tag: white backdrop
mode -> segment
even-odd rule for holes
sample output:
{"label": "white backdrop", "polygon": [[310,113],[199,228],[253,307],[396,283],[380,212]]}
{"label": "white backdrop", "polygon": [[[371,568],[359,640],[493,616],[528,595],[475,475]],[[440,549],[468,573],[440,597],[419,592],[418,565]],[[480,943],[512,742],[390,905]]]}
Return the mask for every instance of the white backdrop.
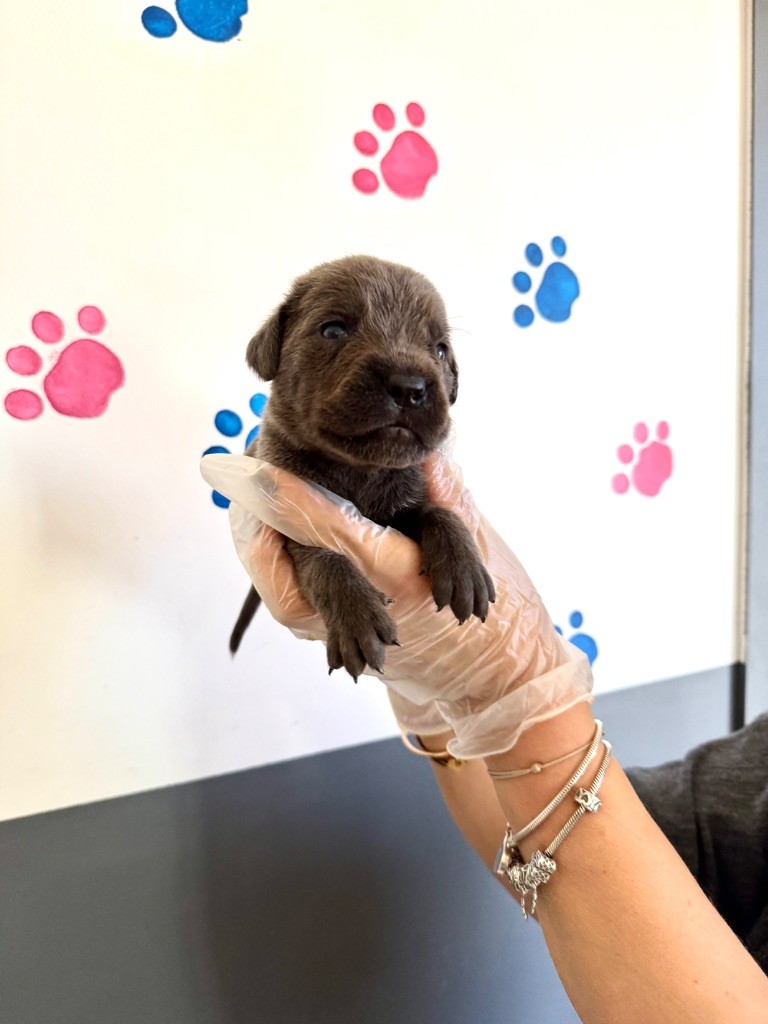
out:
{"label": "white backdrop", "polygon": [[[188,13],[170,38],[154,38],[141,23],[141,5],[42,1],[30,9],[5,1],[0,35],[1,231],[0,238],[0,372],[2,602],[0,632],[2,817],[12,817],[390,736],[394,726],[380,685],[326,676],[322,649],[293,639],[261,613],[233,663],[227,635],[248,587],[220,510],[198,474],[198,458],[210,444],[237,450],[256,421],[248,399],[266,389],[244,368],[244,345],[296,275],[322,260],[362,251],[412,265],[427,274],[445,295],[461,367],[457,454],[483,509],[521,556],[566,636],[575,610],[598,650],[593,669],[602,691],[702,670],[734,661],[738,650],[741,391],[742,115],[742,6],[732,0],[650,0],[640,8],[599,0],[463,4],[447,0],[253,4],[230,40],[214,42]],[[558,313],[532,297],[551,262],[581,294]],[[32,317],[43,310],[59,315],[66,333],[58,343],[36,337]],[[103,382],[104,361],[126,375],[98,416],[77,413],[115,386]],[[226,408],[243,417],[240,437],[222,438],[213,417]],[[422,197],[403,198],[404,175],[421,167]],[[365,130],[380,141],[376,155],[358,153],[352,139]],[[380,187],[366,195],[352,183],[361,168],[374,172]],[[389,132],[372,119],[376,104],[389,105],[398,122]],[[95,334],[93,314],[78,326],[79,309],[102,309],[107,324]],[[512,276],[526,269],[534,283],[527,296],[514,289]],[[517,326],[513,311],[527,303],[535,316],[529,327]],[[544,263],[533,268],[524,257],[529,242],[541,246]],[[406,106],[421,105],[424,124],[408,125]],[[650,450],[659,422],[668,424],[669,435]],[[549,247],[556,236],[567,244],[561,261]],[[95,336],[104,349],[68,343]],[[627,493],[616,493],[613,477],[623,472]],[[632,440],[640,423],[649,427],[648,440]]]}

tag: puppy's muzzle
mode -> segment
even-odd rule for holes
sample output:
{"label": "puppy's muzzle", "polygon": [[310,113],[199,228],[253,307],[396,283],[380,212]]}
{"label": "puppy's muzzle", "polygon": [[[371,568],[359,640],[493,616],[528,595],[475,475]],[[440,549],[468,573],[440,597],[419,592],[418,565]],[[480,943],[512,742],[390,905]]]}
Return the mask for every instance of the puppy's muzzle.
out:
{"label": "puppy's muzzle", "polygon": [[449,400],[433,367],[425,364],[427,360],[390,361],[377,358],[361,360],[338,383],[332,395],[318,395],[316,408],[321,435],[335,453],[343,452],[353,460],[362,459],[369,463],[392,467],[412,464],[422,459],[441,442],[448,428]]}

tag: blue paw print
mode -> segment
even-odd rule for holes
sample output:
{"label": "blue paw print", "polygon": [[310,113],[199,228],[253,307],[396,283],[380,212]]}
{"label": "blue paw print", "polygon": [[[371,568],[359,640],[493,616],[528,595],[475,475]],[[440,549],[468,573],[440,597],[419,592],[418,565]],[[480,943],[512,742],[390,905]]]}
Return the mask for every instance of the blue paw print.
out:
{"label": "blue paw print", "polygon": [[[180,20],[193,34],[207,41],[226,42],[236,37],[242,29],[242,16],[248,13],[248,0],[176,0],[175,6]],[[167,38],[175,33],[177,26],[174,16],[162,7],[150,6],[143,11],[141,17],[142,24],[148,33],[157,38]]]}
{"label": "blue paw print", "polygon": [[[240,416],[232,410],[222,409],[215,414],[214,423],[218,432],[228,438],[238,437],[243,431],[243,422]],[[249,404],[251,411],[258,417],[262,417],[267,401],[267,396],[261,393],[252,395]],[[229,508],[230,500],[214,489],[212,495],[213,504],[224,509]],[[212,445],[203,452],[203,456],[216,453],[231,454],[229,449],[221,445]],[[245,440],[244,449],[246,449],[259,434],[260,425],[256,424],[250,431]]]}
{"label": "blue paw print", "polygon": [[[562,237],[556,235],[551,241],[551,250],[558,259],[548,265],[534,298],[539,313],[544,319],[558,323],[567,320],[571,313],[571,307],[580,293],[578,279],[572,270],[565,264],[558,260],[566,254],[566,243]],[[520,327],[528,327],[536,317],[530,305],[520,304],[514,311],[514,321]],[[530,275],[525,271],[518,271],[512,278],[513,287],[520,293],[525,294],[531,289],[532,283]],[[526,247],[525,254],[528,263],[533,267],[540,267],[544,257],[541,249],[536,243],[531,243]]]}
{"label": "blue paw print", "polygon": [[[593,664],[598,655],[598,647],[594,638],[586,633],[577,632],[568,637],[568,641],[585,653],[589,661],[590,665]],[[569,623],[572,628],[579,631],[583,623],[583,617],[580,611],[573,611],[569,618]],[[563,631],[560,626],[555,625],[555,629],[561,635],[563,635]]]}

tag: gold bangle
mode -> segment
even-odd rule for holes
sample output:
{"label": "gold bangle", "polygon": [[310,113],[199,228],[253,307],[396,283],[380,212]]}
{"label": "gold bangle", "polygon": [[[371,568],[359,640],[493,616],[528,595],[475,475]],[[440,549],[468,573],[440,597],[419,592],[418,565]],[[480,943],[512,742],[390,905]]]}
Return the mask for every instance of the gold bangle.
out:
{"label": "gold bangle", "polygon": [[455,758],[447,749],[442,751],[434,752],[426,750],[417,735],[416,739],[419,744],[418,748],[409,738],[406,730],[401,730],[401,739],[405,747],[412,753],[418,756],[430,758],[436,764],[453,769],[458,769],[464,766],[468,762]]}

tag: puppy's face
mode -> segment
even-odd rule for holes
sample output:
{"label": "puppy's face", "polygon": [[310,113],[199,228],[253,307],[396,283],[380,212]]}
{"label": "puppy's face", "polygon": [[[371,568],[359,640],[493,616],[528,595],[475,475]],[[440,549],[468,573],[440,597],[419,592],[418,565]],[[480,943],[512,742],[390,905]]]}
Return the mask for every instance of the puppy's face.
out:
{"label": "puppy's face", "polygon": [[262,379],[273,381],[267,415],[298,448],[319,451],[330,457],[357,466],[404,467],[418,463],[444,439],[449,427],[449,406],[457,399],[458,371],[449,338],[444,303],[435,289],[423,276],[408,268],[361,255],[321,265],[297,280],[287,298],[249,343],[246,361]]}

